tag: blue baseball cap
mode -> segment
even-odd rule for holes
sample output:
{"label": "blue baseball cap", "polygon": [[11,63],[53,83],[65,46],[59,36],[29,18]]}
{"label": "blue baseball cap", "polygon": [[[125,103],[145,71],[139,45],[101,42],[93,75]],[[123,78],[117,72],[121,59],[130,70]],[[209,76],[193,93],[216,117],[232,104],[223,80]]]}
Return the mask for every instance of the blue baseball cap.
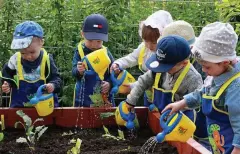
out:
{"label": "blue baseball cap", "polygon": [[88,16],[87,16],[84,21],[83,25],[83,29],[84,35],[87,40],[101,40],[107,42],[108,40],[108,26],[107,19],[103,16],[100,14],[92,14]]}
{"label": "blue baseball cap", "polygon": [[13,39],[11,45],[11,49],[22,49],[26,48],[31,44],[33,37],[36,37],[43,38],[44,32],[43,33],[43,28],[37,23],[33,21],[25,21],[25,22],[18,24],[15,29],[13,36]]}
{"label": "blue baseball cap", "polygon": [[159,41],[157,45],[157,49],[156,53],[149,58],[146,63],[146,65],[148,69],[153,71],[154,72],[159,72],[159,73],[163,72],[167,72],[171,69],[178,63],[184,60],[190,56],[191,50],[187,41],[183,38],[179,36],[175,35],[170,35],[168,36],[163,38]]}

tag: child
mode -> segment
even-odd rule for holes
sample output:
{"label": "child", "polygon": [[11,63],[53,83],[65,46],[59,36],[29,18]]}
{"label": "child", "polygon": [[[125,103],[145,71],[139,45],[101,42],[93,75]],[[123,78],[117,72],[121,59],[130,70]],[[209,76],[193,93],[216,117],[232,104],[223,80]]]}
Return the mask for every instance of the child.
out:
{"label": "child", "polygon": [[[163,37],[170,35],[178,35],[186,39],[191,49],[192,49],[197,38],[195,37],[195,33],[193,28],[192,25],[187,22],[182,20],[177,20],[179,21],[175,21],[166,26],[162,34],[162,38]],[[202,71],[201,65],[200,65],[192,58],[191,62],[195,68],[201,75],[204,80],[206,78],[206,74],[203,72]]]}
{"label": "child", "polygon": [[[118,71],[119,67],[124,69],[132,67],[138,65],[140,70],[144,73],[148,70],[145,63],[149,57],[155,53],[157,44],[157,41],[161,35],[164,28],[167,25],[173,21],[171,14],[168,12],[163,10],[159,10],[151,15],[144,21],[140,24],[139,33],[143,41],[134,51],[126,56],[121,58],[117,60],[113,63],[112,68],[113,70]],[[144,99],[144,105],[147,107],[152,100],[152,98],[148,98],[145,92]],[[134,85],[135,84],[131,84],[131,86],[129,85],[124,85],[129,87],[128,90],[129,88],[128,94]]]}
{"label": "child", "polygon": [[44,43],[43,37],[44,33],[42,27],[37,23],[33,21],[26,21],[21,23],[16,26],[15,31],[13,35],[13,40],[11,45],[11,49],[17,50],[21,51],[15,53],[10,59],[7,64],[4,65],[3,70],[3,80],[2,91],[6,93],[11,93],[11,98],[10,107],[24,107],[34,95],[40,85],[45,84],[46,86],[46,91],[49,93],[54,93],[54,103],[55,107],[59,106],[57,97],[56,93],[60,91],[61,84],[61,80],[56,66],[52,57],[53,56],[48,55],[46,51],[42,48]]}
{"label": "child", "polygon": [[[74,101],[73,106],[78,107],[80,106],[89,107],[94,105],[96,99],[100,101],[109,91],[111,87],[110,78],[109,68],[104,75],[104,81],[97,81],[95,74],[90,75],[85,73],[85,66],[81,61],[83,57],[90,53],[94,51],[103,48],[107,48],[102,45],[104,40],[106,43],[108,40],[108,26],[107,19],[103,16],[99,14],[92,14],[85,18],[83,25],[83,29],[81,33],[84,40],[79,43],[75,51],[72,63],[73,65],[72,70],[72,74],[77,80],[75,88]],[[111,54],[108,49],[106,49],[111,62],[115,61],[114,60]],[[105,103],[111,102],[112,97],[108,96],[105,101]]]}
{"label": "child", "polygon": [[[174,35],[169,36],[165,37],[158,42],[156,54],[150,57],[147,62],[146,65],[149,70],[148,72],[138,78],[138,80],[136,84],[130,93],[127,97],[126,101],[129,106],[127,107],[131,108],[136,105],[136,103],[140,95],[147,89],[153,85],[154,91],[154,98],[153,102],[160,112],[163,110],[166,105],[171,103],[182,98],[186,94],[195,90],[202,86],[202,82],[200,74],[198,73],[190,63],[188,59],[191,51],[187,42],[184,38]],[[185,113],[194,121],[194,114],[192,110],[186,110]]]}
{"label": "child", "polygon": [[[193,27],[188,22],[181,20],[177,21],[175,21],[166,26],[163,32],[162,37],[162,38],[171,35],[177,35],[181,36],[186,39],[188,43],[191,48],[193,47],[196,39]],[[197,128],[194,134],[195,139],[207,148],[210,149],[210,146],[208,142],[208,137],[207,128],[205,127],[205,130],[203,127],[207,125],[206,124],[206,119],[202,112],[200,108],[198,108],[197,110],[196,108],[197,114],[197,115],[195,123],[197,127]],[[192,63],[194,67],[201,75],[204,80],[206,76],[202,69],[201,65],[195,60],[193,60]],[[200,125],[201,127],[199,127]]]}
{"label": "child", "polygon": [[203,112],[207,119],[207,124],[209,140],[212,146],[212,153],[236,154],[240,153],[240,115],[239,105],[240,99],[239,95],[240,89],[240,63],[236,59],[236,51],[235,51],[238,38],[232,26],[227,23],[215,22],[204,27],[192,50],[196,59],[199,61],[202,66],[203,71],[209,76],[205,79],[203,88],[184,96],[184,99],[178,102],[168,105],[163,111],[163,112],[168,109],[172,109],[171,114],[185,107],[195,108],[201,105]]}

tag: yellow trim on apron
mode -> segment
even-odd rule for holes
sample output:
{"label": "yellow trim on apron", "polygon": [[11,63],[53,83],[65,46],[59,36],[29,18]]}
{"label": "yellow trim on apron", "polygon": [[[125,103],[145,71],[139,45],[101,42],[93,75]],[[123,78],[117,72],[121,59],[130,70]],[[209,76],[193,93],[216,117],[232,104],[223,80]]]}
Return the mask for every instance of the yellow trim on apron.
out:
{"label": "yellow trim on apron", "polygon": [[[155,79],[154,85],[153,89],[154,88],[163,92],[172,92],[172,102],[174,102],[174,96],[176,92],[181,84],[186,75],[190,69],[191,64],[188,60],[188,64],[185,67],[183,71],[182,71],[180,75],[177,79],[172,90],[166,90],[158,87],[159,81],[160,81],[161,73],[157,73]],[[154,98],[154,95],[153,96]]]}
{"label": "yellow trim on apron", "polygon": [[[28,82],[29,83],[34,83],[40,80],[44,80],[44,83],[46,83],[45,70],[46,64],[47,62],[48,69],[48,73],[47,77],[49,76],[50,72],[50,60],[48,54],[44,48],[41,48],[42,52],[43,50],[43,55],[42,60],[40,66],[40,78],[36,80],[32,81],[30,81],[24,80],[23,69],[23,67],[21,63],[21,54],[19,51],[17,54],[17,71],[18,79],[24,81]],[[19,84],[19,82],[17,83]],[[19,85],[17,86],[19,87]]]}
{"label": "yellow trim on apron", "polygon": [[214,96],[209,96],[205,94],[204,93],[202,97],[206,99],[212,99],[212,104],[213,108],[217,111],[228,115],[228,112],[218,109],[215,105],[214,102],[214,100],[220,99],[219,98],[221,95],[225,90],[232,82],[233,81],[238,78],[240,77],[240,73],[238,73],[233,76],[226,82],[220,87],[216,95]]}
{"label": "yellow trim on apron", "polygon": [[144,60],[145,48],[146,50],[145,44],[141,49],[139,54],[138,61],[139,70],[144,73],[145,71],[142,70],[142,65]]}

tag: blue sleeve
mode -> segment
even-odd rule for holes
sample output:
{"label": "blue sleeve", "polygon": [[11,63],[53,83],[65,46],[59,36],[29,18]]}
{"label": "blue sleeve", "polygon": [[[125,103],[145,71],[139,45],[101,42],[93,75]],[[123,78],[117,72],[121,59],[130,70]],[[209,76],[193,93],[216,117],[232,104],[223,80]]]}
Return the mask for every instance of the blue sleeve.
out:
{"label": "blue sleeve", "polygon": [[196,108],[200,106],[202,101],[202,96],[204,88],[200,89],[202,90],[195,90],[195,91],[184,96],[183,96],[186,101],[188,107],[191,108]]}
{"label": "blue sleeve", "polygon": [[48,78],[47,79],[47,83],[52,83],[54,86],[54,93],[58,93],[60,92],[62,83],[59,72],[58,73],[58,68],[57,68],[53,59],[52,55],[49,55],[50,63],[50,73]]}
{"label": "blue sleeve", "polygon": [[240,108],[239,110],[240,99],[239,95],[240,91],[240,80],[238,77],[238,79],[232,82],[229,86],[226,92],[225,101],[226,108],[228,109],[229,117],[231,125],[232,128],[234,133],[233,140],[233,146],[235,146],[238,148],[240,148]]}
{"label": "blue sleeve", "polygon": [[79,54],[78,49],[75,49],[74,52],[74,54],[72,62],[72,73],[73,77],[77,78],[77,80],[80,80],[82,76],[80,76],[80,74],[78,70],[77,69],[77,64],[80,60],[81,62],[81,58]]}

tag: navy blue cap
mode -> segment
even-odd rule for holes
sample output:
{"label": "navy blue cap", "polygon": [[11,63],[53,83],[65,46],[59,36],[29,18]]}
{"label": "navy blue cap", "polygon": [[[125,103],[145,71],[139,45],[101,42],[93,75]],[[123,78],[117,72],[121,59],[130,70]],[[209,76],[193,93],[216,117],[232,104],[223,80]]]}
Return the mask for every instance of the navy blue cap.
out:
{"label": "navy blue cap", "polygon": [[107,19],[103,16],[99,14],[92,14],[88,16],[87,16],[84,21],[83,26],[84,37],[88,40],[101,40],[107,42],[108,40],[108,26]]}
{"label": "navy blue cap", "polygon": [[44,32],[43,33],[43,28],[37,23],[33,21],[26,21],[17,25],[14,32],[13,36],[13,40],[11,44],[11,49],[22,49],[26,48],[31,44],[33,36],[34,37],[36,37],[43,38]]}
{"label": "navy blue cap", "polygon": [[184,60],[190,56],[191,50],[187,41],[183,38],[179,36],[175,35],[170,35],[168,36],[163,38],[159,41],[157,45],[157,49],[156,54],[153,55],[147,60],[146,65],[148,69],[153,71],[154,72],[159,72],[159,73],[163,72],[167,72],[171,69],[178,63]]}

